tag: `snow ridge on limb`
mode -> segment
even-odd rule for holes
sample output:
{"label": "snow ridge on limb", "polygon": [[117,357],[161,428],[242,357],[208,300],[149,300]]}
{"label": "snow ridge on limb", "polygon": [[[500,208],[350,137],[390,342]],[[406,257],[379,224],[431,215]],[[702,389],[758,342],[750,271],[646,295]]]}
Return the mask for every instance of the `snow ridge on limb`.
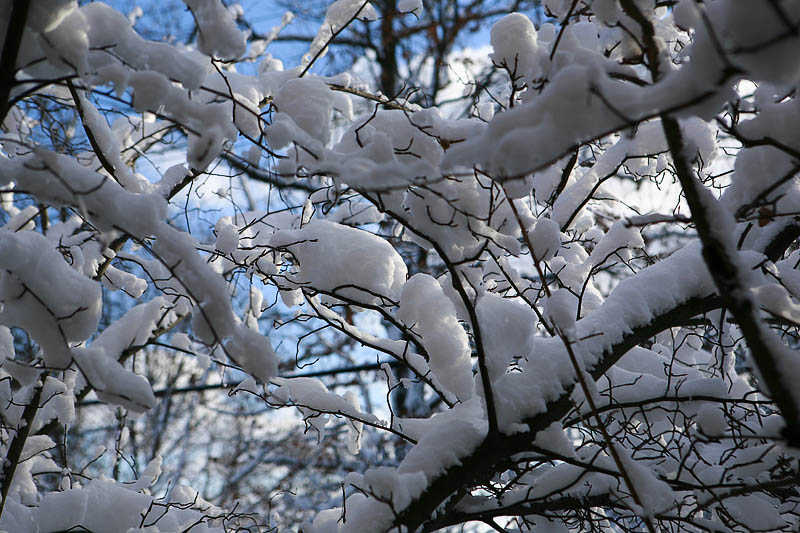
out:
{"label": "snow ridge on limb", "polygon": [[[699,245],[695,245],[656,265],[638,273],[636,278],[622,282],[602,306],[578,323],[583,335],[599,335],[578,344],[595,378],[599,377],[613,365],[625,351],[664,329],[684,323],[692,317],[723,305],[730,295],[726,293],[722,298],[711,295],[716,285],[724,291],[730,288],[727,284],[714,283],[703,264]],[[454,468],[432,483],[429,491],[408,508],[397,523],[409,524],[412,530],[426,522],[439,504],[462,483],[469,485],[480,484],[480,476],[474,476],[472,470],[479,467],[480,461],[464,458],[465,469]],[[682,277],[688,275],[690,290],[671,294],[676,285],[669,282],[661,300],[651,300],[647,295],[656,295],[661,291],[647,286],[648,273],[658,273],[649,280],[661,284],[664,280],[664,271],[658,272],[660,267],[670,265],[675,257],[691,255],[691,259],[672,278],[683,286]],[[569,404],[569,393],[540,404],[541,415],[529,416],[526,412],[523,418],[534,435],[565,412]],[[762,251],[777,259],[797,235],[796,223],[790,222],[775,234],[776,239],[769,243],[763,243]],[[490,455],[500,462],[505,454],[524,451],[525,445],[515,444],[513,438],[496,445],[488,439],[477,450],[474,456],[485,457]],[[677,121],[663,121],[671,151],[676,159],[684,157],[689,151],[674,141],[680,137]],[[743,271],[762,260],[756,255],[747,260],[736,251],[730,252]],[[722,225],[714,230],[718,233],[726,233],[726,241],[738,233],[731,226]],[[649,48],[651,68],[662,64],[656,48]],[[425,526],[440,527],[449,523],[440,519]],[[781,366],[768,361],[765,366],[775,370]],[[484,472],[488,477],[499,469],[488,468]],[[712,273],[718,262],[707,260]],[[708,213],[710,209],[698,205],[698,212]],[[683,187],[700,187],[687,181]],[[622,2],[623,6],[634,6],[634,2]],[[529,163],[526,168],[535,168],[537,163]],[[688,170],[684,175],[695,181]],[[450,473],[458,480],[448,480]],[[745,288],[739,282],[735,289]],[[754,323],[760,322],[754,317],[749,319]],[[741,277],[732,272],[730,278]],[[718,77],[712,86],[720,84]],[[466,153],[469,147],[459,147]],[[641,293],[643,298],[631,298]],[[610,332],[610,339],[602,339]],[[496,446],[500,453],[492,453]],[[785,231],[787,237],[778,237]],[[790,370],[783,374],[794,375]],[[507,154],[506,149],[497,152]],[[519,401],[524,405],[526,398]],[[507,443],[512,449],[504,448]]]}
{"label": "snow ridge on limb", "polygon": [[[630,293],[651,287],[654,279],[661,279],[664,273],[674,273],[676,279],[688,270],[699,269],[702,273],[698,283],[677,294],[665,293],[670,301],[656,302],[653,308],[633,310],[628,316],[630,321],[621,330],[614,326],[607,331],[621,331],[615,337],[595,336],[587,340],[581,350],[591,376],[598,380],[632,348],[665,330],[687,324],[692,318],[722,307],[722,299],[716,294],[709,275],[702,263],[699,247],[695,246],[677,254],[639,273],[651,272],[653,277],[632,278],[622,282],[602,307],[577,323],[580,334],[592,335],[598,333],[598,326],[612,319],[631,302]],[[439,527],[449,524],[446,520],[432,520],[436,508],[444,502],[461,487],[479,485],[496,473],[511,456],[530,450],[536,436],[561,419],[574,407],[571,397],[575,386],[574,373],[561,382],[561,393],[552,395],[523,413],[514,420],[522,431],[503,433],[484,440],[467,454],[459,458],[457,466],[451,466],[429,481],[426,490],[399,514],[394,524],[407,526],[412,531],[435,524]],[[523,404],[527,410],[531,408],[530,388],[525,388]],[[791,231],[797,236],[800,225],[790,224]]]}
{"label": "snow ridge on limb", "polygon": [[[400,514],[396,524],[403,524],[413,531],[430,520],[435,509],[460,487],[478,484],[490,477],[514,454],[528,451],[537,434],[563,418],[573,407],[571,396],[574,384],[574,373],[558,385],[561,390],[561,394],[554,394],[535,405],[534,411],[530,411],[530,398],[525,397],[526,412],[514,421],[527,427],[524,431],[499,434],[493,438],[484,440],[467,455],[459,458],[460,465],[449,468],[430,481],[426,490]],[[631,323],[617,339],[608,341],[601,336],[591,339],[593,347],[582,350],[593,378],[598,379],[630,349],[666,329],[687,323],[691,318],[719,307],[721,302],[717,296],[710,294],[712,287],[707,283],[697,287],[698,293],[686,292],[681,300],[638,323]],[[587,318],[589,327],[578,321],[578,327],[580,331],[596,333],[596,325],[620,310],[614,305],[613,292],[608,316],[598,310]],[[635,290],[635,279],[629,279],[625,290]],[[668,259],[652,268],[660,267],[671,270]],[[694,249],[695,262],[700,259],[698,251]]]}
{"label": "snow ridge on limb", "polygon": [[[677,177],[680,182],[702,245],[702,253],[724,305],[736,318],[763,380],[784,417],[786,425],[783,431],[789,445],[800,448],[800,396],[795,385],[799,377],[800,354],[786,347],[760,320],[757,307],[749,286],[746,266],[742,264],[734,239],[736,221],[732,212],[712,195],[693,174],[690,164],[691,152],[677,121],[673,116],[664,113],[660,117],[664,132],[674,163]],[[662,53],[654,38],[655,29],[631,0],[627,0],[622,4],[625,11],[639,23],[647,47],[653,54]],[[756,77],[778,82],[785,74],[745,60],[748,70]],[[659,65],[652,58],[648,65],[654,80],[658,80],[661,74]],[[731,25],[744,31],[743,20],[729,13]],[[758,41],[751,35],[744,34],[737,38],[744,42]]]}

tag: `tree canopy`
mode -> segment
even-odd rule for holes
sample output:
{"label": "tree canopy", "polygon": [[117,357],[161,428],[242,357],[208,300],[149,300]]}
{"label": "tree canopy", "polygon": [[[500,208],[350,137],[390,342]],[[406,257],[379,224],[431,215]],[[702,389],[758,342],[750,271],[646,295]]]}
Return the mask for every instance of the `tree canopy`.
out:
{"label": "tree canopy", "polygon": [[[308,4],[308,17],[321,19],[315,35],[293,32],[290,12],[273,29],[259,27],[256,14],[218,0],[185,0],[184,35],[158,34],[170,21],[121,11],[101,2],[6,0],[0,10],[0,446],[0,530],[18,533],[300,531],[307,533],[417,531],[654,532],[788,532],[800,529],[800,181],[800,2],[789,0],[581,0],[484,2],[448,0],[339,0]],[[364,57],[333,72],[315,68],[337,43]],[[303,43],[306,52],[296,64],[285,64],[270,52],[279,40]],[[489,38],[489,43],[466,42],[464,32]]]}

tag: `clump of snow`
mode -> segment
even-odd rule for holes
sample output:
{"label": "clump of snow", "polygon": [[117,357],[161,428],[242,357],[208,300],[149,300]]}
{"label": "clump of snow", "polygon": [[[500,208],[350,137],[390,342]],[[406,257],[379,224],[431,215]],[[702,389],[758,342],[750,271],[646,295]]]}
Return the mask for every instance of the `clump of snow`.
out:
{"label": "clump of snow", "polygon": [[[38,428],[54,420],[61,424],[69,424],[73,421],[76,409],[74,390],[78,375],[75,371],[70,370],[65,373],[63,381],[50,376],[45,379],[41,396],[52,399],[40,408],[35,419],[34,427],[38,430]],[[17,366],[24,366],[20,364]]]}
{"label": "clump of snow", "polygon": [[151,408],[156,403],[148,380],[124,368],[119,362],[123,352],[129,347],[144,345],[155,330],[165,311],[171,308],[171,304],[162,296],[131,308],[126,314],[103,331],[88,347],[74,348],[72,352],[78,367],[92,386],[100,400],[124,406],[136,412],[141,412]]}
{"label": "clump of snow", "polygon": [[[481,400],[477,396],[466,402],[456,405],[453,409],[433,415],[428,421],[427,427],[418,444],[410,450],[398,468],[398,473],[423,473],[429,482],[434,479],[449,467],[459,464],[460,458],[466,456],[478,446],[486,435],[487,425]],[[442,442],[447,442],[448,446],[442,446]],[[454,439],[454,434],[459,437]]]}
{"label": "clump of snow", "polygon": [[545,0],[544,5],[547,11],[556,17],[560,17],[564,16],[567,12],[570,4],[570,0]]}
{"label": "clump of snow", "polygon": [[786,527],[787,523],[778,511],[780,503],[777,499],[764,494],[751,494],[728,499],[725,503],[725,508],[738,523],[751,530],[761,530],[778,531]]}
{"label": "clump of snow", "polygon": [[533,337],[536,332],[537,318],[533,310],[522,302],[506,298],[490,293],[485,293],[478,301],[476,308],[484,349],[487,355],[487,363],[490,377],[493,381],[499,376],[503,374],[514,357],[527,357],[533,349]]}
{"label": "clump of snow", "polygon": [[241,365],[243,369],[253,376],[265,382],[277,375],[278,359],[269,340],[255,330],[240,324],[236,328],[232,335],[225,345],[226,350],[232,360]]}
{"label": "clump of snow", "polygon": [[4,302],[0,310],[0,324],[8,326],[18,326],[26,330],[41,345],[47,365],[63,369],[72,361],[68,343],[86,340],[96,329],[99,322],[102,306],[100,285],[81,275],[71,268],[48,240],[39,233],[28,231],[10,232],[0,230],[0,301]]}
{"label": "clump of snow", "polygon": [[555,452],[566,457],[576,457],[574,446],[565,432],[563,427],[560,423],[555,422],[543,430],[538,432],[535,439],[534,444],[539,447],[546,450]]}
{"label": "clump of snow", "polygon": [[630,250],[644,248],[644,242],[637,227],[628,227],[623,221],[617,221],[600,240],[592,251],[588,261],[591,265],[601,265],[609,256],[616,255],[627,261],[630,256]]}
{"label": "clump of snow", "polygon": [[204,171],[209,165],[222,151],[225,134],[219,126],[213,124],[204,128],[200,135],[190,134],[186,159],[188,166],[195,174]]}
{"label": "clump of snow", "polygon": [[547,261],[553,257],[558,251],[561,246],[561,234],[559,226],[552,220],[548,218],[541,218],[536,221],[534,228],[529,232],[529,237],[534,250],[531,250],[535,260],[540,261]]}
{"label": "clump of snow", "polygon": [[154,249],[161,259],[152,267],[158,271],[158,277],[162,280],[158,286],[164,288],[171,288],[181,294],[187,295],[194,304],[192,325],[196,337],[201,341],[209,344],[227,337],[234,333],[236,323],[224,279],[217,274],[196,251],[196,244],[191,236],[165,224],[158,227]]}
{"label": "clump of snow", "polygon": [[220,0],[183,0],[191,10],[198,27],[198,46],[203,53],[209,56],[227,60],[234,59],[244,54],[246,47],[245,35],[238,29],[230,11],[224,6]]}
{"label": "clump of snow", "polygon": [[102,280],[103,286],[113,291],[121,290],[133,297],[138,297],[145,293],[148,286],[147,282],[133,274],[121,270],[111,265],[107,267]]}
{"label": "clump of snow", "polygon": [[[469,399],[474,393],[474,384],[472,374],[471,351],[466,333],[457,320],[455,308],[436,279],[427,274],[419,273],[411,277],[403,287],[397,317],[418,335],[430,358],[428,364],[443,386],[462,401]],[[498,355],[495,368],[502,367],[504,355]]]}
{"label": "clump of snow", "polygon": [[159,454],[147,464],[143,472],[139,475],[139,479],[133,482],[124,485],[126,489],[136,492],[146,489],[155,484],[162,472],[162,467],[163,459]]}
{"label": "clump of snow", "polygon": [[297,264],[296,270],[288,279],[301,286],[309,285],[313,288],[333,295],[365,303],[374,303],[387,300],[396,301],[399,297],[402,286],[406,279],[407,270],[402,258],[387,241],[366,231],[324,220],[313,220],[299,230],[280,230],[270,240],[271,246],[290,252]]}
{"label": "clump of snow", "polygon": [[[347,443],[349,452],[353,454],[358,454],[361,448],[361,443],[363,427],[363,422],[359,420],[347,418]],[[345,392],[343,398],[352,405],[354,409],[358,411],[360,409],[358,397],[354,391],[350,390]]]}
{"label": "clump of snow", "polygon": [[[106,4],[96,2],[84,5],[78,10],[85,20],[89,33],[89,59],[97,71],[97,81],[102,82],[103,76],[110,76],[122,85],[115,87],[118,93],[124,92],[127,75],[133,71],[156,71],[181,83],[186,89],[197,89],[203,81],[210,66],[207,59],[200,54],[180,50],[165,43],[147,41],[131,28],[131,23],[125,16]],[[103,50],[112,47],[115,52],[114,56],[121,59],[114,59]]]}
{"label": "clump of snow", "polygon": [[398,110],[380,110],[374,113],[355,119],[353,126],[348,129],[335,149],[343,153],[356,154],[360,157],[367,157],[376,162],[396,160],[400,162],[411,164],[420,159],[435,165],[440,162],[444,151],[441,144],[427,132],[441,119],[433,110],[408,114]]}
{"label": "clump of snow", "polygon": [[216,243],[215,245],[217,250],[223,253],[228,254],[235,252],[238,247],[239,237],[238,229],[226,218],[222,218],[217,222],[215,230],[217,234]]}
{"label": "clump of snow", "polygon": [[526,16],[520,13],[511,13],[496,22],[491,29],[491,44],[494,50],[490,57],[494,63],[507,69],[517,78],[514,82],[518,83],[522,80],[531,82],[540,76],[540,68],[538,64],[540,60],[540,50],[537,43],[537,32],[531,20]]}
{"label": "clump of snow", "polygon": [[702,432],[706,435],[712,437],[723,437],[729,426],[725,419],[724,412],[717,406],[708,404],[701,407],[698,412],[696,420]]}
{"label": "clump of snow", "polygon": [[[628,491],[635,491],[641,507],[638,511],[645,516],[651,518],[673,507],[677,499],[675,494],[669,484],[659,478],[653,470],[643,461],[638,461],[633,458],[628,450],[613,443],[616,448],[624,469],[633,486],[634,487],[626,487]],[[636,508],[637,506],[631,503],[631,507]]]}
{"label": "clump of snow", "polygon": [[93,223],[101,230],[120,228],[134,235],[142,237],[153,234],[166,216],[166,202],[156,194],[135,194],[127,191],[114,181],[83,166],[75,159],[62,154],[40,150],[30,155],[11,159],[0,159],[0,184],[7,184],[12,177],[28,191],[39,199],[58,206],[78,206],[90,215]]}
{"label": "clump of snow", "polygon": [[[223,527],[210,527],[203,519],[203,512],[192,508],[190,499],[185,502],[177,499],[174,490],[169,501],[177,503],[164,509],[157,506],[151,507],[154,497],[130,490],[123,485],[107,479],[93,479],[86,486],[47,494],[33,512],[39,527],[38,531],[64,531],[84,528],[91,531],[140,531],[139,527],[143,520],[158,520],[158,531],[182,531],[188,524],[197,523],[191,529],[206,533],[223,533]],[[145,480],[150,476],[149,471]]]}
{"label": "clump of snow", "polygon": [[14,359],[14,353],[15,353],[13,336],[8,327],[0,325],[0,365],[7,359]]}
{"label": "clump of snow", "polygon": [[547,299],[545,303],[545,315],[550,322],[552,326],[569,337],[574,332],[575,324],[577,317],[577,308],[578,302],[576,296],[565,289],[558,289],[551,294]]}
{"label": "clump of snow", "polygon": [[[322,81],[314,78],[299,78],[290,80],[283,84],[274,99],[274,106],[284,118],[291,118],[292,122],[310,136],[325,145],[331,137],[330,122],[330,115],[333,109],[332,92]],[[287,139],[278,136],[276,131],[272,133],[277,147],[288,145],[292,135]],[[272,130],[281,126],[274,124],[268,129]]]}
{"label": "clump of snow", "polygon": [[76,0],[55,0],[48,2],[32,2],[29,9],[28,15],[25,21],[34,31],[41,33],[49,32],[57,28],[60,23],[78,6]]}
{"label": "clump of snow", "polygon": [[292,405],[297,407],[303,415],[308,425],[314,428],[318,435],[318,441],[324,437],[324,428],[327,424],[330,416],[344,416],[351,421],[350,431],[355,433],[350,435],[351,443],[351,451],[357,454],[362,427],[364,422],[376,424],[380,421],[373,415],[361,412],[358,406],[352,397],[343,396],[330,392],[325,385],[319,379],[311,378],[275,378],[271,380],[279,386],[271,393],[268,400],[275,405]]}

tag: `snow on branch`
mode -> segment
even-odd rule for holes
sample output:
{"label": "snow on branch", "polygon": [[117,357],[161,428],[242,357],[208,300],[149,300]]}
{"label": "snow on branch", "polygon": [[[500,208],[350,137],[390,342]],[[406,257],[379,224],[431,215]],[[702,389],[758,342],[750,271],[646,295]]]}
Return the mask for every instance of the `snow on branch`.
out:
{"label": "snow on branch", "polygon": [[[336,0],[319,6],[295,2],[277,27],[264,31],[260,12],[218,0],[186,0],[184,13],[135,9],[127,15],[104,3],[16,1],[0,17],[0,384],[0,530],[27,533],[51,531],[304,531],[309,533],[465,530],[591,532],[599,531],[790,532],[800,528],[800,395],[800,249],[800,86],[800,4],[785,0],[660,2],[581,0],[469,2]],[[273,55],[282,30],[301,18],[316,16],[317,34],[286,37],[310,44],[304,56],[287,66]],[[491,23],[488,48],[460,50],[466,31],[481,36]]]}

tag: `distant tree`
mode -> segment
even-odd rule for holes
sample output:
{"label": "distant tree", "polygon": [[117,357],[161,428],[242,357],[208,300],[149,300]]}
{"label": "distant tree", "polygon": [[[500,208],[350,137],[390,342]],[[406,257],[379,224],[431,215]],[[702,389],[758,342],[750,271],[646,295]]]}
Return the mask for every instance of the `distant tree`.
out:
{"label": "distant tree", "polygon": [[[282,26],[269,34],[250,24],[247,11],[212,0],[185,0],[192,21],[169,20],[182,36],[161,41],[155,18],[138,34],[129,17],[103,3],[8,1],[0,19],[0,399],[0,530],[19,532],[92,531],[434,531],[438,530],[718,532],[797,531],[800,526],[800,411],[798,333],[800,322],[800,155],[798,99],[800,2],[775,0],[739,1],[548,0],[534,18],[501,10],[536,6],[520,3],[337,0],[328,5],[300,63],[283,65],[268,53]],[[491,29],[491,70],[462,97],[474,104],[466,114],[449,112],[442,71],[471,25],[496,19]],[[311,70],[338,39],[360,53],[372,48],[380,83]],[[433,74],[413,69],[428,60]]]}
{"label": "distant tree", "polygon": [[[342,65],[367,57],[375,68],[375,87],[386,96],[405,96],[423,105],[439,105],[442,101],[441,90],[449,86],[456,86],[461,90],[461,82],[449,70],[453,54],[466,45],[480,32],[485,32],[495,20],[511,12],[526,12],[538,18],[544,18],[540,0],[511,0],[495,1],[473,0],[425,0],[421,2],[405,2],[401,0],[380,0],[371,3],[376,21],[363,20],[347,26],[332,44],[332,48],[347,60],[334,61],[333,65]],[[295,13],[298,19],[320,23],[324,21],[329,2],[319,0],[304,2],[293,0],[278,0],[278,3]],[[277,41],[311,42],[315,35],[287,31],[277,37]],[[487,83],[487,78],[480,78],[482,83]]]}

